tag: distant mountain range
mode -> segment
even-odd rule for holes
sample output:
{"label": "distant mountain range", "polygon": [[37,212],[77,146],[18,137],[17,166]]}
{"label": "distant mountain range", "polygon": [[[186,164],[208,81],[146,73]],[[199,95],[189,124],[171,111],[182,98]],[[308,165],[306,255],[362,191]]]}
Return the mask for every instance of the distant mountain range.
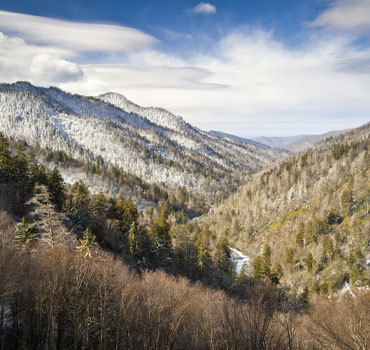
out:
{"label": "distant mountain range", "polygon": [[333,131],[321,134],[315,135],[305,135],[305,134],[293,136],[285,137],[260,137],[249,139],[244,138],[230,134],[225,133],[218,131],[210,131],[211,134],[218,137],[226,137],[234,139],[239,141],[248,143],[252,143],[263,146],[268,146],[272,148],[278,148],[287,150],[294,153],[297,152],[302,151],[313,146],[315,143],[328,138],[337,136],[350,130],[348,129],[343,130]]}
{"label": "distant mountain range", "polygon": [[[267,146],[272,147],[271,145],[263,144],[263,143],[256,140],[243,138],[238,136],[218,131],[211,130],[209,133],[217,137],[222,138],[228,138],[243,142],[255,144],[261,146]],[[275,147],[278,148],[280,147]]]}
{"label": "distant mountain range", "polygon": [[313,146],[316,143],[323,140],[333,137],[335,137],[341,134],[345,133],[350,130],[348,129],[344,129],[346,130],[341,130],[333,131],[317,135],[303,135],[294,141],[291,142],[287,144],[283,147],[281,148],[288,150],[292,152],[297,152],[302,151]]}
{"label": "distant mountain range", "polygon": [[267,146],[275,148],[284,148],[284,149],[290,144],[294,142],[295,142],[303,137],[308,136],[306,135],[295,135],[297,136],[281,137],[259,137],[252,139],[255,141]]}

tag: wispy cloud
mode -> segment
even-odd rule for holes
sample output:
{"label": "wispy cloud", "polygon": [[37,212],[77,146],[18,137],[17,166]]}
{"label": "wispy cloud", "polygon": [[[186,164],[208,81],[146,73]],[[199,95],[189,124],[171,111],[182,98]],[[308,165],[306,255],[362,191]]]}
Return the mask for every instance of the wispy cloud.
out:
{"label": "wispy cloud", "polygon": [[333,30],[348,31],[361,31],[370,29],[370,0],[335,0],[329,8],[320,14],[314,21],[310,23],[311,26],[322,27]]}
{"label": "wispy cloud", "polygon": [[50,44],[76,52],[99,51],[122,52],[140,49],[154,44],[158,41],[151,36],[140,31],[130,28],[116,25],[89,23],[73,22],[10,12],[0,11],[0,30],[11,32],[12,34],[20,36],[29,43],[46,45]]}
{"label": "wispy cloud", "polygon": [[207,14],[205,15],[215,14],[216,12],[216,8],[213,4],[201,2],[193,8],[190,12],[194,14]]}

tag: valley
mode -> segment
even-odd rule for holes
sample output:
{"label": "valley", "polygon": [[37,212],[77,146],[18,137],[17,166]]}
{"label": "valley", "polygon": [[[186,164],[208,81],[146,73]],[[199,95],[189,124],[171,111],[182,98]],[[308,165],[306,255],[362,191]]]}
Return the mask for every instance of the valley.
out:
{"label": "valley", "polygon": [[[42,88],[21,82],[0,86],[0,278],[1,336],[4,344],[39,344],[46,338],[53,347],[66,348],[70,345],[107,348],[116,344],[128,344],[132,348],[163,348],[164,343],[173,348],[242,349],[247,342],[253,350],[260,344],[266,349],[316,349],[323,336],[331,344],[335,337],[326,329],[329,319],[321,317],[348,307],[359,312],[368,308],[370,229],[370,207],[369,156],[370,124],[321,140],[298,153],[272,148],[222,133],[206,132],[191,126],[182,119],[161,108],[143,108],[129,101],[121,95],[109,93],[96,97],[72,95],[56,88]],[[344,329],[353,315],[349,310],[333,323],[333,333]],[[34,320],[38,336],[32,339],[26,320]],[[199,302],[195,319],[189,306]],[[255,337],[260,335],[266,340],[255,343]],[[69,333],[60,330],[59,324],[64,324]],[[258,329],[259,322],[266,323],[266,328]],[[359,335],[364,331],[362,324],[358,323]],[[68,316],[67,309],[80,314]],[[19,325],[15,331],[10,325],[15,323]],[[159,336],[153,339],[153,329]]]}

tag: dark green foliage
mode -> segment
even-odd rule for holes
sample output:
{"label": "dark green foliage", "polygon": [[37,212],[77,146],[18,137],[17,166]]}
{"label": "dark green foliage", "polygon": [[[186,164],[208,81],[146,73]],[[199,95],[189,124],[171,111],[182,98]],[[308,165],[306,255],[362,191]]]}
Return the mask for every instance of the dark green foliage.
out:
{"label": "dark green foliage", "polygon": [[338,224],[340,224],[343,220],[342,216],[337,212],[336,211],[332,211],[328,214],[327,221],[328,225],[330,226]]}
{"label": "dark green foliage", "polygon": [[284,274],[282,266],[279,264],[275,264],[277,265],[274,265],[271,271],[270,278],[273,283],[277,284],[279,283],[281,278],[282,278]]}
{"label": "dark green foliage", "polygon": [[16,172],[15,165],[15,161],[13,157],[11,155],[9,148],[9,144],[7,140],[4,136],[4,135],[0,133],[0,181],[9,183],[10,181],[14,180]]}
{"label": "dark green foliage", "polygon": [[226,237],[221,237],[217,242],[216,246],[213,252],[213,263],[222,271],[226,273],[230,271],[231,267],[231,253],[229,247],[229,243]]}
{"label": "dark green foliage", "polygon": [[333,157],[335,160],[339,160],[348,150],[348,146],[347,145],[339,144],[335,144],[333,147],[332,153]]}
{"label": "dark green foliage", "polygon": [[138,223],[134,221],[131,225],[129,232],[128,240],[129,246],[129,250],[132,257],[137,261],[144,267],[148,266],[151,262],[152,257],[151,246],[152,243],[149,238],[145,228],[141,227]]}
{"label": "dark green foliage", "polygon": [[131,198],[126,199],[128,200],[123,200],[121,199],[117,200],[117,208],[120,214],[121,220],[121,227],[122,231],[125,235],[129,230],[132,224],[133,223],[137,221],[138,217],[138,212],[136,207]]}
{"label": "dark green foliage", "polygon": [[58,169],[58,168],[55,167],[51,173],[49,173],[48,178],[48,187],[52,202],[56,205],[56,208],[60,211],[63,207],[66,197],[65,192],[65,188],[63,179]]}
{"label": "dark green foliage", "polygon": [[252,265],[252,269],[253,277],[257,279],[261,279],[265,276],[265,272],[264,263],[262,256],[258,256],[253,260]]}
{"label": "dark green foliage", "polygon": [[158,217],[153,221],[150,236],[153,243],[153,248],[155,256],[155,265],[161,267],[165,266],[168,262],[169,257],[170,259],[172,245],[170,233],[170,226],[167,220],[167,207],[162,207],[159,212]]}
{"label": "dark green foliage", "polygon": [[195,246],[196,244],[197,254],[197,266],[202,270],[206,270],[210,267],[211,263],[210,244],[210,240],[211,232],[210,232],[208,227],[205,227],[196,237]]}
{"label": "dark green foliage", "polygon": [[78,181],[72,186],[71,193],[69,197],[69,203],[68,208],[71,218],[76,226],[77,225],[80,229],[84,230],[88,227],[90,220],[90,212],[89,208],[90,202],[89,193],[87,187],[82,181]]}
{"label": "dark green foliage", "polygon": [[30,227],[29,222],[24,218],[26,217],[22,217],[22,219],[21,223],[17,224],[16,229],[15,237],[15,241],[18,247],[22,247],[27,246],[31,243],[37,240],[38,236],[34,229]]}

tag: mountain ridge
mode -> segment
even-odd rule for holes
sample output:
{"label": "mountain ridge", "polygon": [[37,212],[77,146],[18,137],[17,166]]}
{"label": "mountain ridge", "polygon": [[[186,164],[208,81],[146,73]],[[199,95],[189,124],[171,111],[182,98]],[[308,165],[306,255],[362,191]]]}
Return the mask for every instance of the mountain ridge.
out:
{"label": "mountain ridge", "polygon": [[[186,187],[190,192],[205,194],[213,200],[221,195],[226,195],[253,173],[286,156],[288,152],[245,143],[235,140],[218,138],[206,132],[193,127],[182,119],[163,109],[150,107],[144,108],[134,104],[121,95],[111,93],[96,97],[71,94],[54,87],[36,87],[26,81],[13,84],[0,84],[0,131],[15,139],[24,139],[29,145],[47,147],[54,151],[63,151],[73,158],[82,160],[109,169],[113,167],[141,178],[150,183],[165,184],[171,188]],[[163,126],[169,124],[170,128]]]}

